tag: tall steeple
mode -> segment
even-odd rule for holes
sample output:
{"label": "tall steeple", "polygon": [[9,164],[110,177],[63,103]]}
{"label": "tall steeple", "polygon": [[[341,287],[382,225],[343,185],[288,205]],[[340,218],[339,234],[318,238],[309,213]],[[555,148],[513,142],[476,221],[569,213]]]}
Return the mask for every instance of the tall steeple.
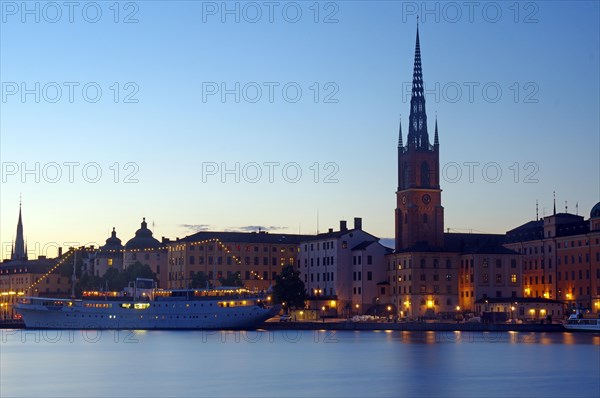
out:
{"label": "tall steeple", "polygon": [[438,128],[437,116],[436,114],[435,127],[434,144],[434,146],[439,146]]}
{"label": "tall steeple", "polygon": [[401,148],[403,147],[402,128],[401,123],[401,117],[400,115],[399,128],[399,136],[398,147]]}
{"label": "tall steeple", "polygon": [[396,193],[397,203],[395,214],[396,238],[395,246],[396,250],[401,250],[424,244],[438,249],[444,247],[443,213],[444,209],[441,203],[439,155],[439,138],[436,118],[434,145],[430,144],[428,134],[422,71],[419,29],[417,24],[412,90],[410,105],[409,128],[406,147],[402,147],[402,142],[400,137],[398,151],[398,189]]}
{"label": "tall steeple", "polygon": [[400,115],[399,128],[398,151],[397,168],[398,184],[397,191],[401,190],[402,182],[402,170],[400,164],[401,166],[401,159],[404,148],[403,147],[402,130],[401,121],[401,117]]}
{"label": "tall steeple", "polygon": [[415,50],[412,89],[410,106],[409,127],[407,142],[409,148],[414,148],[422,150],[429,150],[429,141],[427,127],[427,121],[423,83],[420,44],[418,24],[417,29]]}
{"label": "tall steeple", "polygon": [[27,254],[24,240],[23,229],[22,217],[21,206],[21,202],[20,202],[18,222],[17,226],[16,239],[12,251],[11,260],[27,260]]}

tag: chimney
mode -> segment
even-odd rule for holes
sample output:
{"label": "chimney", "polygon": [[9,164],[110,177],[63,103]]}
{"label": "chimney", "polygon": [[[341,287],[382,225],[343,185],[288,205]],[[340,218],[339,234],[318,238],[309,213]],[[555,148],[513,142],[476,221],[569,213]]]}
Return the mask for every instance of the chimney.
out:
{"label": "chimney", "polygon": [[329,228],[328,231],[328,233],[333,233],[333,228]]}
{"label": "chimney", "polygon": [[358,217],[355,217],[354,220],[354,229],[362,230],[362,218]]}
{"label": "chimney", "polygon": [[59,247],[58,250],[58,257],[62,257],[63,251],[62,247]]}
{"label": "chimney", "polygon": [[347,229],[347,221],[343,220],[341,220],[340,223],[340,231],[346,231]]}

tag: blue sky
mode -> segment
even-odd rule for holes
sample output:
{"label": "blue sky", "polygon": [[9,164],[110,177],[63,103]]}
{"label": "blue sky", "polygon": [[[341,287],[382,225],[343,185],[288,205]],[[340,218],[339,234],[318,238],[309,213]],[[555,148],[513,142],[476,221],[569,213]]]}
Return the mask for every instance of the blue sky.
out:
{"label": "blue sky", "polygon": [[219,230],[255,226],[270,227],[272,232],[315,233],[318,219],[320,231],[337,226],[339,220],[361,216],[366,230],[379,237],[393,238],[398,120],[401,114],[406,136],[417,17],[419,13],[423,68],[430,133],[437,113],[440,131],[443,199],[446,228],[501,233],[535,217],[535,201],[539,200],[539,216],[552,212],[552,193],[556,190],[557,206],[587,215],[600,196],[599,82],[600,14],[598,2],[475,2],[471,11],[461,2],[338,1],[334,2],[253,2],[149,1],[127,2],[77,2],[71,11],[63,3],[29,2],[25,11],[21,2],[1,2],[0,46],[2,182],[0,196],[2,259],[15,234],[20,193],[23,197],[25,232],[31,251],[53,245],[103,243],[113,225],[124,242],[131,237],[145,216],[158,236],[181,237],[193,232],[194,226]]}

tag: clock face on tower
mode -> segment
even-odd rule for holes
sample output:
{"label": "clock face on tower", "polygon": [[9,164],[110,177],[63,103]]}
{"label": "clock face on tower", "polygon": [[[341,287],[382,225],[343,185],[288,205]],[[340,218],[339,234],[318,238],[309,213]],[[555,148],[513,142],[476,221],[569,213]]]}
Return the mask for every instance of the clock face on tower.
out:
{"label": "clock face on tower", "polygon": [[422,196],[422,202],[425,204],[429,204],[431,201],[431,196],[428,194],[426,194]]}
{"label": "clock face on tower", "polygon": [[402,203],[405,204],[407,203],[407,198],[408,197],[404,196],[402,198]]}

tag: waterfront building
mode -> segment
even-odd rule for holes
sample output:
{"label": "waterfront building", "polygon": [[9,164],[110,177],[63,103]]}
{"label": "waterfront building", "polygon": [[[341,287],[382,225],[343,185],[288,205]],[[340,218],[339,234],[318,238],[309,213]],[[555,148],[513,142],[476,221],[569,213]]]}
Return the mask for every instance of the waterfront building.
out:
{"label": "waterfront building", "polygon": [[581,216],[569,213],[556,213],[556,205],[552,215],[533,221],[528,222],[506,233],[505,246],[522,254],[523,297],[540,297],[558,300],[565,303],[569,309],[579,308],[598,313],[600,309],[600,202],[591,209],[589,221]]}
{"label": "waterfront building", "polygon": [[87,271],[97,276],[103,276],[107,270],[113,267],[119,270],[124,269],[124,247],[121,240],[117,236],[114,226],[110,237],[106,241],[104,245],[99,247],[95,255],[93,269]]}
{"label": "waterfront building", "polygon": [[20,203],[16,237],[11,253],[11,258],[2,262],[0,266],[0,318],[7,319],[13,318],[15,314],[12,307],[18,297],[26,295],[33,296],[45,295],[53,297],[66,297],[70,292],[71,286],[69,278],[56,274],[49,274],[50,270],[54,269],[58,259],[51,259],[39,255],[37,259],[29,259],[27,254],[22,217],[22,211]]}
{"label": "waterfront building", "polygon": [[323,315],[349,315],[354,313],[375,312],[378,306],[387,307],[389,286],[385,269],[385,255],[392,251],[380,243],[378,238],[364,231],[361,218],[355,218],[353,228],[349,229],[346,221],[340,221],[339,231],[334,231],[332,227],[325,233],[321,233],[301,242],[298,268],[301,278],[305,284],[309,298],[306,309],[322,311]]}
{"label": "waterfront building", "polygon": [[508,321],[513,322],[517,321],[526,322],[540,322],[561,320],[564,316],[564,303],[560,301],[544,298],[522,297],[513,297],[509,298],[481,298],[475,302],[475,314],[483,314],[483,322],[501,322]]}
{"label": "waterfront building", "polygon": [[[387,257],[387,274],[391,289],[389,299],[402,317],[437,317],[446,314],[450,316],[460,309],[472,309],[476,299],[491,296],[495,297],[516,296],[519,290],[520,276],[515,267],[517,253],[501,246],[503,236],[486,234],[464,234],[444,233],[444,210],[441,199],[439,156],[440,146],[438,123],[436,117],[433,146],[429,138],[423,79],[419,31],[417,27],[408,133],[405,146],[403,139],[401,124],[399,129],[395,223],[395,251]],[[459,283],[459,271],[462,279]]]}
{"label": "waterfront building", "polygon": [[137,262],[149,266],[152,271],[156,274],[158,281],[159,287],[166,288],[168,261],[168,252],[166,246],[153,237],[153,233],[148,227],[144,217],[140,229],[137,230],[134,237],[129,240],[124,246],[123,263],[123,269]]}
{"label": "waterfront building", "polygon": [[256,232],[228,232],[202,231],[186,237],[172,241],[165,241],[168,259],[167,272],[165,276],[166,286],[172,289],[188,288],[194,279],[197,273],[202,273],[203,278],[212,284],[219,285],[218,280],[228,278],[237,275],[239,280],[249,289],[267,290],[274,285],[276,276],[280,274],[283,267],[287,265],[297,266],[297,262],[300,242],[307,239],[308,235],[276,234],[260,230]]}

